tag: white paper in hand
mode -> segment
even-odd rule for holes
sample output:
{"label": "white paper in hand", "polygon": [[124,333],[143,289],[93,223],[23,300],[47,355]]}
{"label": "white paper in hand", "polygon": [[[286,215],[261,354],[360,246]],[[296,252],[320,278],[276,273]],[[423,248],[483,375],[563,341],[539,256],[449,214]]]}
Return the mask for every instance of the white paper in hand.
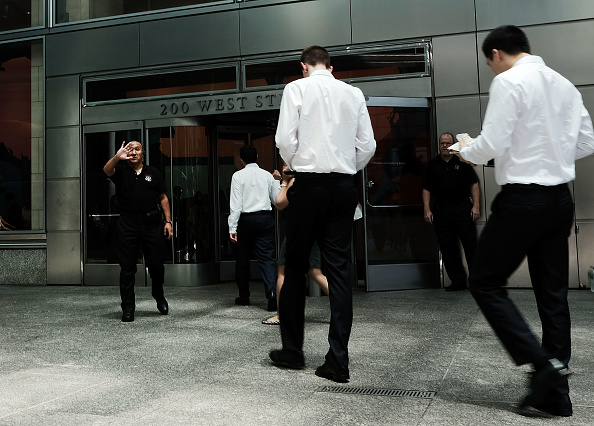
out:
{"label": "white paper in hand", "polygon": [[[473,144],[475,139],[470,137],[468,133],[464,133],[460,134],[456,134],[456,139],[459,141],[463,141],[467,146],[469,146]],[[457,142],[448,148],[450,152],[459,152],[460,150],[460,144],[461,143]]]}

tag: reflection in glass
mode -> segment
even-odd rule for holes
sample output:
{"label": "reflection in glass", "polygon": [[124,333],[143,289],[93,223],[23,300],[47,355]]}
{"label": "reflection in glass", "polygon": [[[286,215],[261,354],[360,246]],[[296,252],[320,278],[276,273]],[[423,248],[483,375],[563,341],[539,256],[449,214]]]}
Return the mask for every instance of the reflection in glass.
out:
{"label": "reflection in glass", "polygon": [[43,208],[44,178],[43,78],[43,45],[41,41],[30,41],[0,45],[0,216],[3,224],[0,231],[44,230],[45,220]]}
{"label": "reflection in glass", "polygon": [[209,147],[206,126],[178,126],[153,129],[149,129],[149,164],[158,168],[163,175],[167,186],[167,194],[170,203],[174,234],[171,242],[166,241],[166,260],[175,263],[204,263],[213,261],[214,256],[213,245],[213,232],[211,224],[213,220],[209,156]]}
{"label": "reflection in glass", "polygon": [[44,6],[44,0],[7,0],[0,2],[0,7],[1,11],[0,16],[0,31],[5,31],[43,26]]}
{"label": "reflection in glass", "polygon": [[171,8],[220,2],[222,0],[125,0],[117,1],[95,0],[81,0],[77,1],[61,0],[56,0],[56,23],[62,23],[116,16]]}
{"label": "reflection in glass", "polygon": [[367,214],[366,220],[367,232],[367,251],[369,264],[387,264],[435,262],[437,258],[437,246],[432,228],[423,221],[422,192],[422,181],[424,170],[430,157],[430,117],[428,108],[383,107],[368,107],[377,143],[376,153],[366,168]]}
{"label": "reflection in glass", "polygon": [[[85,252],[86,258],[84,262],[98,264],[118,264],[118,246],[116,236],[116,224],[119,217],[119,211],[115,194],[115,185],[108,178],[103,171],[103,167],[108,160],[113,157],[121,145],[122,141],[141,140],[140,130],[130,130],[109,132],[91,133],[85,135],[85,160],[84,164],[85,182],[85,215],[86,227],[85,240],[86,248]],[[142,263],[141,254],[139,253],[137,263]]]}

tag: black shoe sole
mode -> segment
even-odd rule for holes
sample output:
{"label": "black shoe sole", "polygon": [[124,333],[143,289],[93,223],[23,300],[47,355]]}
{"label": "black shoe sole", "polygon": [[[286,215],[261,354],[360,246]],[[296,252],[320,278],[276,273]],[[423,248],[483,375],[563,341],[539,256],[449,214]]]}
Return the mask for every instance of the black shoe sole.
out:
{"label": "black shoe sole", "polygon": [[329,380],[340,383],[348,383],[350,379],[349,374],[339,374],[334,372],[328,371],[328,369],[323,366],[321,366],[316,369],[315,374],[317,376]]}

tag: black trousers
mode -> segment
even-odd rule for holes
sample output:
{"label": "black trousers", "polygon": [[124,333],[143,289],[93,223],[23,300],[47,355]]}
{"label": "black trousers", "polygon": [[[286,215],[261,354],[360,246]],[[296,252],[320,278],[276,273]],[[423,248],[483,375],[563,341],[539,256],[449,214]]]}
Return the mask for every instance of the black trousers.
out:
{"label": "black trousers", "polygon": [[442,256],[443,263],[447,273],[454,286],[467,286],[467,275],[462,261],[462,257],[460,247],[461,242],[469,269],[472,263],[477,244],[477,233],[475,224],[471,216],[472,206],[469,201],[438,208],[434,213],[434,227]]}
{"label": "black trousers", "polygon": [[314,240],[317,240],[321,254],[323,270],[328,279],[331,316],[328,340],[330,348],[326,356],[327,361],[339,366],[348,366],[348,345],[353,319],[350,256],[353,218],[357,202],[357,195],[351,176],[339,174],[307,174],[299,173],[293,185],[288,192],[289,206],[287,210],[287,241],[285,271],[285,280],[280,295],[279,312],[281,319],[280,327],[283,349],[289,351],[302,351],[304,335],[305,285],[306,275],[309,269],[309,256]]}
{"label": "black trousers", "polygon": [[163,284],[164,280],[164,245],[163,226],[160,216],[156,219],[152,218],[147,221],[144,214],[121,214],[117,224],[117,236],[119,247],[119,261],[121,269],[120,276],[120,284],[121,306],[123,311],[135,311],[135,297],[134,290],[137,257],[141,247],[152,281],[152,296],[157,300],[164,298]]}
{"label": "black trousers", "polygon": [[[569,274],[568,243],[573,217],[573,200],[566,184],[553,187],[530,185],[505,185],[492,204],[492,213],[481,235],[470,276],[471,292],[489,323],[517,365],[531,363],[546,358],[554,357],[567,366],[571,355],[570,316],[567,298]],[[527,255],[529,272],[542,327],[542,344],[535,336],[503,287],[509,278]],[[569,390],[566,380],[553,391],[566,395]]]}
{"label": "black trousers", "polygon": [[274,220],[271,212],[257,212],[253,213],[241,214],[238,222],[237,233],[236,264],[235,275],[240,297],[249,298],[250,294],[249,286],[250,274],[250,262],[252,249],[258,261],[261,274],[264,282],[265,292],[267,299],[275,298],[276,292],[276,288],[277,270],[274,259]]}

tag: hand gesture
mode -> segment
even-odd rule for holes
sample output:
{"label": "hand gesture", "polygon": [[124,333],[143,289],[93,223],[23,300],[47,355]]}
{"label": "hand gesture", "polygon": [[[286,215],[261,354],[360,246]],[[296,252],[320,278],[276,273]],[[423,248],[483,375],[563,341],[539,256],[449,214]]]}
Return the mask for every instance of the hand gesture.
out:
{"label": "hand gesture", "polygon": [[127,145],[125,141],[123,141],[121,146],[118,150],[115,156],[116,157],[120,160],[127,160],[131,158],[130,154],[130,150]]}

